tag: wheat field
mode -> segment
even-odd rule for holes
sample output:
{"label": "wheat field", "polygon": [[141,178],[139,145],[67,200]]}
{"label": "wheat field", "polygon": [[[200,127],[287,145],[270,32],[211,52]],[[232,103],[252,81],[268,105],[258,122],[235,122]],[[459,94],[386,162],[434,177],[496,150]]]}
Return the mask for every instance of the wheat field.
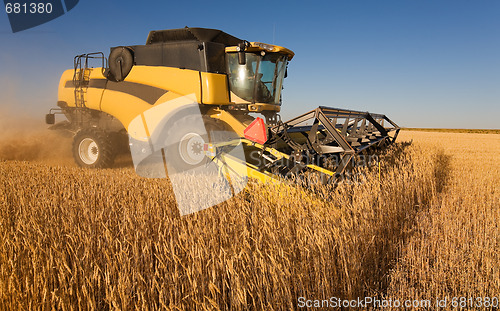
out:
{"label": "wheat field", "polygon": [[18,152],[14,156],[3,140],[0,150],[0,310],[300,310],[299,298],[323,300],[335,297],[348,300],[368,296],[394,300],[466,297],[500,297],[500,291],[500,188],[500,134],[485,134],[403,131],[396,144],[380,155],[381,170],[373,166],[362,170],[357,182],[344,183],[335,187],[316,187],[313,191],[285,184],[264,185],[251,181],[244,191],[228,201],[198,213],[180,217],[168,180],[139,178],[126,162],[116,169],[90,170],[76,168],[63,149],[51,148],[44,151],[39,139],[27,140],[30,153]]}

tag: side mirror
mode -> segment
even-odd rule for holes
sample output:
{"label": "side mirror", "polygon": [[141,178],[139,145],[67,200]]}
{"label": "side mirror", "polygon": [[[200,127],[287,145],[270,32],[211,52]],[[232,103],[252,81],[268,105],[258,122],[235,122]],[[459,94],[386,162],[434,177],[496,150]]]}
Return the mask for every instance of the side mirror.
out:
{"label": "side mirror", "polygon": [[246,63],[245,48],[246,50],[246,42],[242,42],[238,44],[238,59],[239,65],[245,65]]}
{"label": "side mirror", "polygon": [[46,124],[52,125],[55,124],[55,114],[49,113],[50,114],[46,114],[45,119]]}
{"label": "side mirror", "polygon": [[245,65],[246,63],[246,61],[245,52],[238,52],[238,59],[239,65]]}

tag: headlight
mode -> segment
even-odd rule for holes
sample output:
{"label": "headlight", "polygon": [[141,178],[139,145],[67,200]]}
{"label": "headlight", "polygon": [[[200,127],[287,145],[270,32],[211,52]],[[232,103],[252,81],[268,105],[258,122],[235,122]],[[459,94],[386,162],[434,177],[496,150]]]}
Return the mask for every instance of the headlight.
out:
{"label": "headlight", "polygon": [[255,42],[254,45],[259,47],[265,50],[270,52],[274,50],[274,46],[258,42]]}

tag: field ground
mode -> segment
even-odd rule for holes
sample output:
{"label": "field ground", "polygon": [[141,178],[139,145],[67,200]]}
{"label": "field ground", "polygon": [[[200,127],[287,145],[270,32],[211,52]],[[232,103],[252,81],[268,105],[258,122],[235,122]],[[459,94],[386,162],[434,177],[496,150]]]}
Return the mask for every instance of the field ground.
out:
{"label": "field ground", "polygon": [[446,309],[452,309],[452,301],[466,303],[457,298],[463,297],[488,308],[500,294],[500,164],[500,134],[481,134],[438,132],[402,131],[399,141],[412,143],[398,143],[381,156],[381,175],[373,167],[363,170],[357,183],[344,183],[335,188],[319,187],[313,192],[286,185],[264,185],[253,183],[234,198],[213,208],[180,218],[167,180],[138,178],[126,162],[117,169],[91,171],[75,167],[63,147],[44,148],[46,140],[28,137],[18,144],[3,140],[0,149],[0,310],[76,310],[80,309],[119,310],[167,309],[172,310],[272,310],[297,309],[299,296],[310,300],[337,297],[343,299],[371,296],[379,299],[431,301],[434,310],[436,299],[448,299]]}
{"label": "field ground", "polygon": [[391,284],[388,291],[389,295],[395,297],[407,296],[413,299],[429,299],[461,297],[476,299],[480,297],[498,297],[500,293],[500,227],[498,222],[500,218],[500,134],[472,134],[413,132],[403,132],[401,139],[413,139],[417,145],[427,146],[443,152],[447,167],[446,172],[437,172],[441,177],[442,192],[435,197],[427,209],[424,209],[417,214],[413,235],[402,247],[402,252],[396,266],[391,273]]}

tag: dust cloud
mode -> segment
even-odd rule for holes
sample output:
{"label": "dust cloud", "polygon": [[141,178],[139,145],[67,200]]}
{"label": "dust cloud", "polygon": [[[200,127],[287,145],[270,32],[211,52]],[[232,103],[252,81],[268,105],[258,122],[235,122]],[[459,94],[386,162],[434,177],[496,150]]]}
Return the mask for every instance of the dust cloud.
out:
{"label": "dust cloud", "polygon": [[0,161],[11,160],[41,162],[56,165],[65,165],[74,166],[71,153],[71,137],[66,136],[56,131],[49,130],[48,127],[44,122],[44,115],[35,117],[23,112],[5,108],[0,108]]}

